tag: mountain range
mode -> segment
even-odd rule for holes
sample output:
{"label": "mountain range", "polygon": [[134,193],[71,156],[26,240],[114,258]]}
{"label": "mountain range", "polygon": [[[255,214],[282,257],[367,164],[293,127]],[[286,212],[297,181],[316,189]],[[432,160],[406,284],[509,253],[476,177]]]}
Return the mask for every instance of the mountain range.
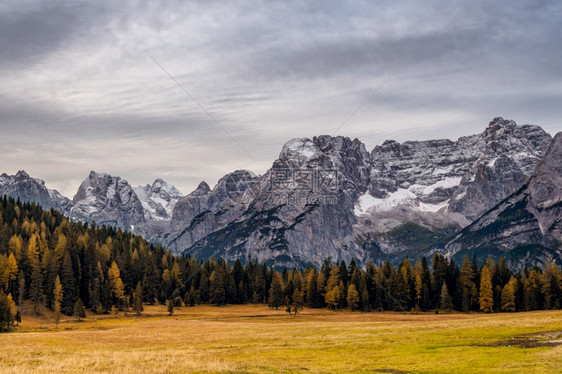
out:
{"label": "mountain range", "polygon": [[91,171],[72,200],[46,188],[45,183],[21,171],[14,176],[0,175],[0,193],[61,211],[72,219],[119,227],[165,245],[177,254],[190,254],[202,259],[214,256],[230,260],[251,257],[279,266],[320,265],[324,259],[365,262],[369,260],[398,262],[407,256],[414,257],[442,252],[454,258],[475,253],[480,257],[506,255],[512,265],[545,261],[548,256],[562,259],[562,134],[558,134],[553,138],[537,125],[522,125],[499,117],[492,120],[482,133],[453,140],[446,139],[400,142],[389,140],[369,151],[358,139],[327,136],[293,139],[287,142],[269,170],[261,176],[246,170],[238,170],[226,175],[212,188],[204,181],[192,192],[184,196],[173,186],[160,179],[144,186],[133,187],[121,177]]}

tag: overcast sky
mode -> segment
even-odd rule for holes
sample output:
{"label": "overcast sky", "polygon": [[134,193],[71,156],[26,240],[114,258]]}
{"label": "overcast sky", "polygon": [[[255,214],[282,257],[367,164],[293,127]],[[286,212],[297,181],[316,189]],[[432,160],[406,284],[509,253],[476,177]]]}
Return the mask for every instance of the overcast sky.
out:
{"label": "overcast sky", "polygon": [[333,133],[380,87],[378,91],[337,133],[364,141],[368,150],[388,138],[400,141],[463,136],[481,132],[493,117],[500,116],[522,123],[536,123],[552,134],[562,130],[562,2],[558,1],[268,1],[53,1],[2,0],[0,10],[0,172],[11,174],[22,168],[71,198],[91,169],[121,176],[134,185],[150,183],[158,176],[177,186],[186,195],[203,179],[213,186],[222,175],[241,168],[264,173],[288,139]]}

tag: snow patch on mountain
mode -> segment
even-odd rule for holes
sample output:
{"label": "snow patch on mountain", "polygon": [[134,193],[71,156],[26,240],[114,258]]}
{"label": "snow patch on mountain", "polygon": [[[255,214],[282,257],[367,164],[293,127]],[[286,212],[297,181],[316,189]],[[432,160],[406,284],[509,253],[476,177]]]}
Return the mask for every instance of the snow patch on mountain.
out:
{"label": "snow patch on mountain", "polygon": [[318,155],[319,151],[311,139],[305,138],[295,138],[286,143],[282,150],[281,154],[301,156],[307,159],[310,159]]}
{"label": "snow patch on mountain", "polygon": [[417,196],[421,197],[432,194],[435,190],[440,189],[446,189],[459,186],[462,179],[461,177],[447,177],[442,180],[440,180],[430,185],[415,184],[409,187],[408,190],[413,193]]}
{"label": "snow patch on mountain", "polygon": [[388,192],[386,197],[380,198],[374,197],[368,192],[360,196],[357,201],[354,211],[356,216],[360,216],[370,212],[387,212],[399,206],[405,206],[423,212],[437,212],[447,207],[449,200],[441,201],[435,204],[423,202],[419,200],[430,195],[439,189],[447,189],[459,186],[462,177],[447,177],[430,185],[413,184],[407,188],[400,188],[393,192]]}
{"label": "snow patch on mountain", "polygon": [[152,185],[139,186],[134,188],[136,194],[140,201],[145,212],[145,217],[147,220],[166,221],[170,221],[172,217],[175,206],[178,200],[182,197],[182,193],[178,189],[162,180],[163,179],[156,179]]}

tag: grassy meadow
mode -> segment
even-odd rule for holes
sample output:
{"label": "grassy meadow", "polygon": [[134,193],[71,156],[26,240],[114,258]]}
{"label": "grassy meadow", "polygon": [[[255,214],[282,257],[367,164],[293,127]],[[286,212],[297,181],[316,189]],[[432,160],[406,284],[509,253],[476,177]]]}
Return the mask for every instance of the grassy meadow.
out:
{"label": "grassy meadow", "polygon": [[216,373],[336,373],[343,372],[366,373],[471,373],[480,372],[503,373],[562,373],[562,311],[547,311],[511,314],[429,314],[335,312],[307,309],[296,317],[289,316],[282,310],[273,310],[261,305],[219,307],[205,306],[176,308],[174,316],[167,316],[166,306],[146,307],[143,317],[137,318],[131,315],[105,316],[90,315],[81,323],[65,316],[57,331],[49,316],[39,317],[24,316],[22,323],[15,332],[0,335],[0,373],[74,373],[97,372],[128,373]]}

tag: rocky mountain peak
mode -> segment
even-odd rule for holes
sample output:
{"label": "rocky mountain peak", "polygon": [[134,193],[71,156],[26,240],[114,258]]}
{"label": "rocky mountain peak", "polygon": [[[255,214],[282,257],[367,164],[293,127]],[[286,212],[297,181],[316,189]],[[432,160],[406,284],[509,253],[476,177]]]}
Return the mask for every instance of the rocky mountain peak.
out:
{"label": "rocky mountain peak", "polygon": [[157,178],[150,187],[151,194],[157,194],[163,198],[173,198],[177,199],[183,196],[181,192],[174,186],[165,182],[163,179]]}
{"label": "rocky mountain peak", "polygon": [[135,192],[126,180],[119,177],[114,177],[106,173],[99,173],[92,170],[88,176],[82,183],[73,199],[73,206],[70,211],[71,218],[86,221],[95,221],[99,224],[104,224],[123,228],[140,233],[144,233],[141,228],[144,223],[144,213],[142,205]]}
{"label": "rocky mountain peak", "polygon": [[552,141],[544,157],[537,167],[531,178],[519,189],[484,214],[454,237],[445,247],[450,254],[460,257],[472,253],[501,253],[506,257],[513,267],[521,267],[527,264],[545,263],[549,256],[560,259],[562,254],[562,133],[558,133]]}
{"label": "rocky mountain peak", "polygon": [[30,178],[29,174],[24,170],[20,170],[16,173],[15,178],[18,179],[26,179]]}
{"label": "rocky mountain peak", "polygon": [[302,170],[306,169],[321,170],[327,172],[333,172],[338,178],[342,178],[342,184],[351,183],[355,185],[366,185],[368,182],[371,158],[370,154],[366,151],[364,144],[357,139],[352,140],[348,137],[338,136],[321,135],[313,138],[312,140],[308,138],[300,138],[292,139],[284,145],[278,159],[273,163],[272,170]]}
{"label": "rocky mountain peak", "polygon": [[190,195],[197,196],[203,196],[209,193],[211,190],[209,186],[205,181],[201,181],[198,186]]}
{"label": "rocky mountain peak", "polygon": [[496,117],[491,121],[490,121],[485,131],[485,134],[497,133],[499,131],[507,129],[513,129],[513,128],[518,125],[513,120],[509,120],[505,119],[502,117]]}
{"label": "rocky mountain peak", "polygon": [[26,171],[21,170],[11,177],[4,172],[0,177],[0,196],[5,195],[18,199],[24,202],[35,202],[48,209],[54,208],[66,214],[70,207],[70,200],[64,197],[55,190],[51,190],[47,189],[43,180],[30,177]]}

